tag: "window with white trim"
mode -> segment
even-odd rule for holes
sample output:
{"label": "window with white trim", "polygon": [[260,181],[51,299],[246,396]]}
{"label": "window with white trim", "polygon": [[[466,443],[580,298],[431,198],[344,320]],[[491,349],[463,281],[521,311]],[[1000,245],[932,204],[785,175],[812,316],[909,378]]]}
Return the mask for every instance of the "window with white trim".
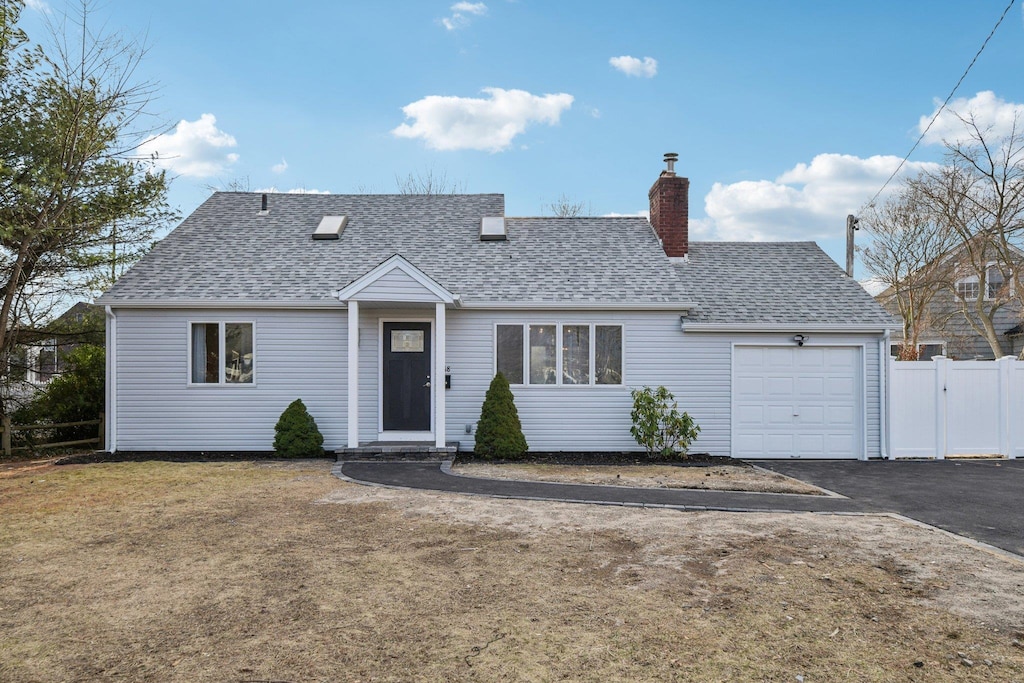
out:
{"label": "window with white trim", "polygon": [[[984,282],[984,300],[992,300],[1002,297],[1013,295],[1013,283],[1011,279],[1008,292],[1006,278],[996,262],[990,262],[986,268]],[[978,275],[971,275],[960,279],[956,283],[956,291],[959,297],[966,300],[976,300],[982,292],[982,283]]]}
{"label": "window with white trim", "polygon": [[563,385],[568,386],[623,385],[623,329],[621,324],[572,323],[556,323],[538,324],[525,323],[521,324],[497,324],[495,331],[495,370],[502,373],[512,385]]}
{"label": "window with white trim", "polygon": [[253,322],[192,322],[190,326],[190,361],[189,378],[191,384],[252,384],[254,380],[254,361]]}

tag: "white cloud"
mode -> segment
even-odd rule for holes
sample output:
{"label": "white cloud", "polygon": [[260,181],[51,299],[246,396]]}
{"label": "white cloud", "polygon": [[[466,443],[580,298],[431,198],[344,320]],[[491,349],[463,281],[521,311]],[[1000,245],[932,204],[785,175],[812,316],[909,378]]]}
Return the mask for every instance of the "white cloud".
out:
{"label": "white cloud", "polygon": [[658,62],[654,59],[650,57],[644,57],[643,60],[630,56],[611,57],[608,62],[616,69],[629,76],[637,77],[652,78],[656,75]]}
{"label": "white cloud", "polygon": [[[900,158],[893,156],[873,156],[865,159],[850,155],[820,154],[808,164],[801,163],[773,180],[743,181],[729,184],[715,183],[705,199],[705,210],[710,224],[690,224],[709,238],[741,241],[808,240],[842,237],[845,233],[845,215],[853,213],[878,190],[900,162]],[[898,177],[914,174],[925,169],[935,169],[938,165],[924,162],[907,162]],[[897,184],[892,182],[887,191],[895,190]]]}
{"label": "white cloud", "polygon": [[449,7],[453,15],[438,20],[447,30],[452,31],[469,26],[472,16],[483,16],[488,11],[484,2],[458,2]]}
{"label": "white cloud", "polygon": [[649,219],[650,213],[648,209],[640,210],[633,213],[623,213],[613,212],[602,214],[602,217],[643,217]]}
{"label": "white cloud", "polygon": [[875,278],[866,278],[868,279],[860,280],[859,283],[863,289],[873,296],[876,296],[886,289],[887,285]]}
{"label": "white cloud", "polygon": [[25,6],[31,9],[41,13],[47,14],[51,13],[51,9],[48,3],[44,0],[26,0]]}
{"label": "white cloud", "polygon": [[236,147],[237,143],[234,137],[217,128],[214,114],[204,113],[195,121],[180,120],[174,131],[149,138],[139,146],[139,155],[152,158],[155,165],[181,175],[200,178],[211,177],[222,173],[239,159],[239,154],[227,151]]}
{"label": "white cloud", "polygon": [[390,131],[397,137],[424,140],[428,148],[446,151],[468,149],[497,152],[507,149],[516,136],[524,132],[528,124],[538,122],[553,125],[558,123],[562,112],[570,108],[574,100],[573,96],[563,93],[538,96],[522,90],[506,90],[499,88],[484,88],[482,92],[488,95],[488,99],[432,95],[411,103],[401,108],[407,119],[413,119],[413,124],[404,123]]}
{"label": "white cloud", "polygon": [[[961,119],[972,114],[982,132],[990,131],[992,138],[1003,137],[1009,134],[1016,120],[1018,132],[1024,119],[1024,105],[1006,101],[999,97],[992,91],[981,91],[971,98],[959,98],[952,100],[939,116],[923,139],[926,144],[963,142],[969,140],[968,130]],[[923,133],[942,101],[936,101],[934,111],[919,119],[918,130]]]}
{"label": "white cloud", "polygon": [[289,166],[286,160],[283,158],[279,163],[275,164],[271,167],[271,171],[276,174],[280,174],[285,172]]}
{"label": "white cloud", "polygon": [[[283,191],[286,194],[314,194],[325,195],[332,193],[329,191],[312,188],[301,188],[294,188]],[[259,188],[252,191],[256,193],[281,193],[283,192],[274,186],[263,188]]]}

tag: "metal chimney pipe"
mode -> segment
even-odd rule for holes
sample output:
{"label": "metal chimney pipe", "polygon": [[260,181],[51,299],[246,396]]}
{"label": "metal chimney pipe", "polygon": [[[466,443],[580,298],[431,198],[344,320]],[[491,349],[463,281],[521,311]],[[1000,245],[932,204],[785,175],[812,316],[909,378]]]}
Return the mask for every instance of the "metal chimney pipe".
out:
{"label": "metal chimney pipe", "polygon": [[264,192],[261,199],[261,212],[268,212],[268,196]]}
{"label": "metal chimney pipe", "polygon": [[664,160],[667,166],[667,173],[674,175],[674,165],[677,160],[679,155],[676,153],[664,153]]}

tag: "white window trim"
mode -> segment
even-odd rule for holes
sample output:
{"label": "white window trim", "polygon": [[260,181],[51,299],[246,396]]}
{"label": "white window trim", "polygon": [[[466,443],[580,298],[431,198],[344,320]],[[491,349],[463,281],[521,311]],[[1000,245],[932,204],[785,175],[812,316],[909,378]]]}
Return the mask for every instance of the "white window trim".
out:
{"label": "white window trim", "polygon": [[[589,388],[606,389],[622,388],[627,386],[626,367],[626,324],[620,321],[584,321],[567,320],[550,322],[494,322],[492,332],[492,377],[497,374],[497,326],[521,326],[523,330],[523,383],[510,383],[510,386],[523,388],[540,389],[566,388],[572,390]],[[589,376],[590,382],[586,384],[562,384],[563,374],[563,327],[567,326],[589,326]],[[529,383],[530,366],[529,349],[530,327],[552,325],[556,326],[555,349],[556,383],[552,384]],[[596,384],[596,330],[597,326],[619,327],[621,331],[621,382],[617,384]]]}
{"label": "white window trim", "polygon": [[[236,387],[241,388],[256,387],[258,375],[257,368],[258,359],[257,346],[257,326],[255,321],[237,320],[200,320],[188,320],[186,324],[187,354],[186,374],[187,386],[192,387]],[[226,324],[246,324],[251,325],[253,342],[253,381],[249,383],[232,383],[226,382],[225,366],[223,361],[226,355],[225,350],[226,341],[225,328]],[[193,324],[218,324],[218,356],[220,360],[218,365],[219,381],[215,383],[209,382],[192,382],[193,341],[192,330]]]}
{"label": "white window trim", "polygon": [[[959,292],[961,284],[968,284],[973,283],[978,284],[980,292],[984,294],[983,301],[995,301],[998,297],[990,296],[988,285],[988,274],[991,269],[998,266],[998,261],[989,261],[985,267],[985,277],[981,278],[976,274],[969,275],[955,281],[955,286],[957,296],[964,300],[974,300],[976,297],[965,297]],[[1008,297],[1015,296],[1015,285],[1014,278],[1010,277],[1010,287]]]}

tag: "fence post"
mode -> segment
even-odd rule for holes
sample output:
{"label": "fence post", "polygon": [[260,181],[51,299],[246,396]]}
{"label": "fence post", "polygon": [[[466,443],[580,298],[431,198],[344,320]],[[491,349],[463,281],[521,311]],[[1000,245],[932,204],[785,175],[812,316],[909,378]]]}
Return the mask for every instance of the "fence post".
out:
{"label": "fence post", "polygon": [[937,356],[932,359],[935,364],[936,392],[936,449],[935,458],[940,460],[945,458],[947,447],[947,434],[946,421],[947,415],[946,386],[949,360],[943,356]]}
{"label": "fence post", "polygon": [[3,455],[6,457],[10,457],[12,452],[11,445],[11,421],[10,416],[4,415],[2,418],[2,445]]}
{"label": "fence post", "polygon": [[101,411],[99,415],[98,436],[98,446],[97,450],[101,451],[105,451],[105,413]]}
{"label": "fence post", "polygon": [[1015,359],[1010,356],[1004,356],[996,361],[999,372],[998,394],[999,402],[998,412],[999,416],[999,433],[1000,455],[1011,458],[1011,440],[1010,436],[1011,424],[1009,417],[1009,413],[1011,405],[1011,373]]}

